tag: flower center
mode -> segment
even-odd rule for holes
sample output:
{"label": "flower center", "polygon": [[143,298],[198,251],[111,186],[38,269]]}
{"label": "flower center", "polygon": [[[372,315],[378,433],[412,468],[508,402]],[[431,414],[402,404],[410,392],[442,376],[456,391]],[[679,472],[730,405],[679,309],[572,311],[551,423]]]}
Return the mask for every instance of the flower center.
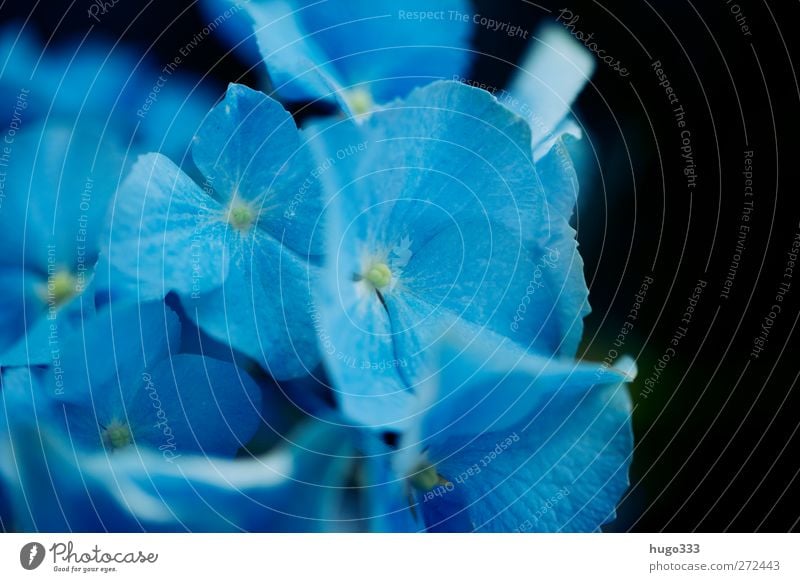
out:
{"label": "flower center", "polygon": [[351,90],[345,91],[345,101],[355,115],[363,115],[370,112],[374,107],[375,103],[370,92],[363,88],[359,88]]}
{"label": "flower center", "polygon": [[103,439],[105,444],[113,450],[117,450],[125,447],[132,443],[132,438],[131,432],[127,424],[117,421],[113,421],[103,430]]}
{"label": "flower center", "polygon": [[229,224],[238,230],[243,231],[249,230],[255,221],[257,214],[249,203],[235,198],[230,204],[228,209],[226,218]]}
{"label": "flower center", "polygon": [[408,477],[409,483],[416,489],[423,492],[428,492],[440,485],[444,485],[448,483],[447,479],[438,474],[435,465],[427,463],[421,463]]}
{"label": "flower center", "polygon": [[374,263],[369,269],[363,277],[377,289],[382,289],[389,285],[392,279],[392,273],[388,266],[384,262]]}
{"label": "flower center", "polygon": [[38,293],[43,302],[53,307],[58,307],[64,304],[71,298],[78,293],[78,279],[66,270],[61,270],[48,277],[46,285],[44,284],[39,288]]}

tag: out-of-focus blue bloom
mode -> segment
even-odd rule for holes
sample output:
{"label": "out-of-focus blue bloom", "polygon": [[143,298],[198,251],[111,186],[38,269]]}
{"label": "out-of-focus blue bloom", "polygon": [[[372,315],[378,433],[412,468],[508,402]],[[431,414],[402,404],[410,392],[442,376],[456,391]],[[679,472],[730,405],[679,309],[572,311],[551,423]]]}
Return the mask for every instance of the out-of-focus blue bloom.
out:
{"label": "out-of-focus blue bloom", "polygon": [[98,133],[110,133],[127,147],[132,144],[134,151],[159,151],[177,158],[183,156],[195,132],[215,98],[207,90],[193,83],[178,69],[159,69],[124,46],[91,38],[43,46],[25,29],[14,26],[7,26],[0,31],[0,107],[4,108],[3,116],[10,115],[17,97],[21,92],[26,94],[28,103],[23,122],[30,125],[35,119],[57,120],[75,127],[89,127]]}
{"label": "out-of-focus blue bloom", "polygon": [[177,316],[160,302],[137,305],[103,308],[71,335],[50,337],[46,347],[37,344],[28,354],[33,363],[49,358],[47,371],[35,375],[29,403],[33,413],[26,407],[8,412],[39,418],[41,424],[61,425],[61,438],[82,450],[100,449],[115,452],[130,446],[150,448],[161,451],[167,461],[191,453],[232,456],[252,437],[258,427],[262,396],[254,381],[231,364],[197,355],[178,354],[180,331]]}
{"label": "out-of-focus blue bloom", "polygon": [[311,159],[291,116],[275,100],[240,85],[230,85],[225,99],[209,113],[193,143],[193,160],[206,180],[201,187],[165,156],[154,154],[141,157],[120,189],[114,209],[108,244],[111,286],[125,279],[139,297],[164,297],[170,290],[179,293],[187,314],[204,332],[263,364],[275,378],[300,376],[319,362],[315,333],[309,314],[309,291],[322,248],[315,230],[320,228],[321,198]]}
{"label": "out-of-focus blue bloom", "polygon": [[[38,327],[47,335],[49,327],[79,319],[82,311],[93,310],[93,299],[85,301],[81,294],[92,282],[108,208],[123,170],[122,146],[110,136],[101,137],[88,129],[76,129],[55,121],[36,123],[13,134],[7,147],[7,164],[0,162],[0,225],[0,245],[3,249],[0,259],[0,277],[6,297],[0,306],[0,364],[27,364],[25,334]],[[6,351],[15,344],[19,344],[13,358]]]}
{"label": "out-of-focus blue bloom", "polygon": [[[257,41],[276,93],[285,101],[325,101],[338,103],[343,110],[355,114],[367,112],[375,106],[406,95],[415,87],[463,74],[473,54],[468,48],[473,26],[469,17],[469,2],[462,0],[440,0],[434,6],[424,0],[373,0],[369,2],[355,2],[347,0],[252,0],[244,5],[254,23]],[[468,18],[451,18],[451,12]],[[434,12],[440,15],[438,19],[429,16]],[[224,3],[216,0],[212,4]]]}
{"label": "out-of-focus blue bloom", "polygon": [[413,425],[400,436],[396,451],[375,449],[373,476],[381,479],[371,487],[373,527],[380,530],[477,531],[595,531],[615,517],[615,507],[627,487],[632,446],[630,397],[623,383],[632,379],[636,371],[630,362],[620,362],[621,370],[530,355],[511,345],[476,343],[467,347],[446,343],[440,354],[438,371],[420,390],[419,406]]}
{"label": "out-of-focus blue bloom", "polygon": [[[181,157],[213,100],[204,91],[191,87],[179,72],[157,71],[127,50],[91,39],[42,47],[23,27],[7,26],[0,31],[0,108],[9,125],[2,127],[3,150],[0,154],[0,238],[5,252],[0,257],[0,279],[8,299],[0,305],[0,364],[25,363],[26,336],[38,328],[75,323],[82,312],[93,309],[94,297],[80,294],[96,281],[94,273],[110,201],[125,171],[125,159],[141,148],[165,151]],[[6,351],[20,341],[12,357]]]}
{"label": "out-of-focus blue bloom", "polygon": [[[6,485],[11,511],[3,517],[6,527],[19,531],[211,531],[325,531],[347,529],[349,516],[342,512],[347,492],[343,479],[352,464],[352,440],[347,432],[321,422],[308,422],[287,437],[287,441],[265,456],[233,460],[189,454],[168,461],[158,450],[125,448],[112,455],[102,452],[86,452],[63,438],[63,433],[30,417],[4,415],[0,419],[3,436],[0,440],[0,476]],[[8,411],[9,402],[31,397],[30,371],[18,369],[4,372],[1,396]]]}
{"label": "out-of-focus blue bloom", "polygon": [[333,196],[328,233],[330,255],[324,281],[318,288],[318,327],[324,353],[345,414],[365,425],[402,424],[407,417],[417,382],[424,378],[425,351],[449,328],[467,338],[489,333],[507,336],[538,353],[573,358],[582,333],[582,318],[587,308],[587,292],[573,231],[566,222],[573,198],[565,202],[559,182],[543,186],[542,179],[555,180],[564,169],[556,164],[540,177],[531,157],[531,135],[526,122],[501,105],[487,92],[454,82],[439,82],[413,92],[409,98],[377,111],[363,124],[344,122],[320,128],[314,142],[321,148],[344,143],[363,143],[363,148],[340,163],[335,173],[325,174]]}

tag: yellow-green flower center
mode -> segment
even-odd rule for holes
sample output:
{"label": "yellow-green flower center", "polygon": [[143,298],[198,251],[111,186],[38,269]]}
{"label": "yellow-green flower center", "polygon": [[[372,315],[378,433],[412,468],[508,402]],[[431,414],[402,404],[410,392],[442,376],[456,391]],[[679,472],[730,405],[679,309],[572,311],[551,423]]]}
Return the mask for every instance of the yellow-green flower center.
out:
{"label": "yellow-green flower center", "polygon": [[435,466],[427,463],[422,463],[417,468],[408,478],[411,485],[418,490],[425,492],[430,491],[440,485],[446,484],[449,482],[438,474]]}
{"label": "yellow-green flower center", "polygon": [[362,115],[368,113],[373,109],[375,104],[371,94],[369,91],[363,88],[358,88],[345,92],[345,100],[352,111],[356,115]]}
{"label": "yellow-green flower center", "polygon": [[127,424],[118,421],[114,421],[105,428],[103,433],[103,437],[105,444],[113,450],[117,450],[128,446],[132,441],[132,436],[129,428]]}
{"label": "yellow-green flower center", "polygon": [[248,231],[255,221],[257,215],[254,209],[247,202],[240,200],[233,200],[230,205],[227,212],[227,220],[229,224],[238,230],[243,231]]}
{"label": "yellow-green flower center", "polygon": [[392,279],[392,272],[386,264],[381,262],[382,263],[376,263],[372,265],[364,276],[364,278],[368,281],[377,289],[382,289],[389,285]]}
{"label": "yellow-green flower center", "polygon": [[48,277],[46,284],[42,284],[38,290],[38,294],[43,302],[53,307],[58,307],[65,303],[78,293],[78,279],[67,270],[61,270]]}

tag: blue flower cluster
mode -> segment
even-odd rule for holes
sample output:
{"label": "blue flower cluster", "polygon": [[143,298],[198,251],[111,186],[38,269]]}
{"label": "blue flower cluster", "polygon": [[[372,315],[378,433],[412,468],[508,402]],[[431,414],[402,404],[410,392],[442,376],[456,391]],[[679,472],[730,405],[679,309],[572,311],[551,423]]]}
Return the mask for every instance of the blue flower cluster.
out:
{"label": "blue flower cluster", "polygon": [[[469,21],[436,22],[399,17],[427,10],[425,0],[337,1],[253,0],[244,5],[208,0],[207,13],[236,15],[224,31],[234,45],[253,33],[272,85],[270,95],[233,83],[216,105],[187,79],[163,76],[107,45],[43,48],[16,29],[0,33],[0,103],[5,133],[0,148],[0,403],[0,529],[32,531],[596,531],[612,519],[627,484],[632,445],[628,383],[636,372],[628,360],[609,367],[576,359],[589,297],[571,219],[577,195],[577,176],[566,146],[580,131],[569,115],[570,104],[591,73],[591,60],[565,36],[546,30],[507,91],[486,90],[462,78],[471,60]],[[324,104],[300,125],[283,105]],[[438,9],[467,12],[465,0],[446,0]]]}

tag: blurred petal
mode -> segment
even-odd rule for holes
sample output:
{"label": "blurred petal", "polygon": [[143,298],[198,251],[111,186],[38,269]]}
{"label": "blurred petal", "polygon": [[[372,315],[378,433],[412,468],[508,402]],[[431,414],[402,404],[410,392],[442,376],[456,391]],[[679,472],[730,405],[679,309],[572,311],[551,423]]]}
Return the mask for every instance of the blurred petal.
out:
{"label": "blurred petal", "polygon": [[469,41],[473,27],[469,20],[444,18],[449,11],[468,12],[469,4],[463,0],[440,0],[435,7],[441,19],[418,19],[408,15],[431,12],[431,4],[423,0],[374,0],[370,2],[351,2],[344,0],[324,0],[318,3],[307,0],[256,0],[248,3],[246,8],[253,19],[260,50],[277,93],[289,101],[337,100],[346,111],[364,109],[349,91],[356,90],[366,96],[367,102],[383,103],[405,95],[412,89],[438,79],[450,79],[462,73],[470,61]]}
{"label": "blurred petal", "polygon": [[231,364],[196,355],[178,355],[156,363],[138,385],[139,389],[127,404],[128,419],[136,443],[146,444],[167,454],[172,458],[195,452],[211,455],[232,456],[252,438],[258,426],[261,397],[259,389],[251,378]]}

